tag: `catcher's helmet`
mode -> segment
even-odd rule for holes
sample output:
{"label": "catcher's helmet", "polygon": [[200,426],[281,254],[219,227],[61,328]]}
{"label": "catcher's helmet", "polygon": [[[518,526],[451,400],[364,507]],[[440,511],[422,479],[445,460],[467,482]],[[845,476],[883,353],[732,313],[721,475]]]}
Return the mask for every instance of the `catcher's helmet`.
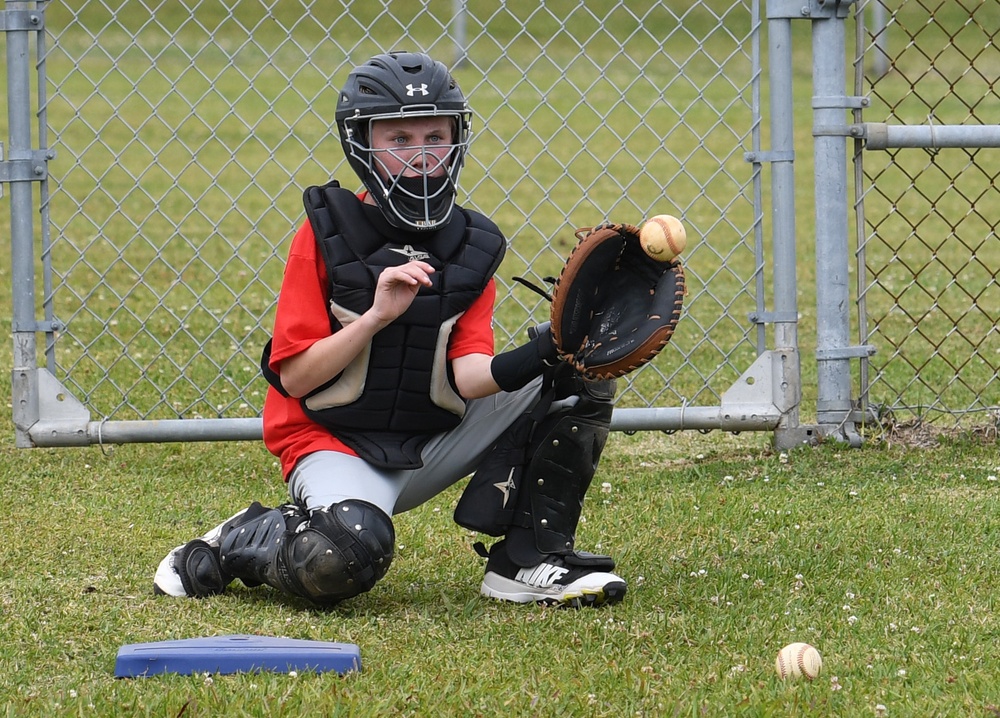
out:
{"label": "catcher's helmet", "polygon": [[[336,122],[347,160],[358,175],[389,222],[399,228],[411,230],[434,230],[448,221],[455,203],[459,172],[463,165],[470,137],[471,114],[465,97],[445,65],[422,53],[393,52],[378,55],[352,71],[340,93],[336,113]],[[443,176],[433,177],[420,170],[417,177],[389,176],[379,172],[379,152],[371,149],[371,124],[378,119],[448,116],[454,121],[453,142],[444,161],[446,170]]]}

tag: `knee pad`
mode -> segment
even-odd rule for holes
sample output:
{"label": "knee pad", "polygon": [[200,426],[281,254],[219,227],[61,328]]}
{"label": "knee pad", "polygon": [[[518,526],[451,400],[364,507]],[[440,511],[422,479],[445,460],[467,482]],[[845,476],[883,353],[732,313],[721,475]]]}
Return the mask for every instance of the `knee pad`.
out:
{"label": "knee pad", "polygon": [[312,513],[307,527],[289,536],[283,548],[283,560],[278,562],[283,583],[294,588],[294,592],[321,604],[332,604],[368,591],[387,573],[394,554],[395,533],[391,518],[375,505],[362,500],[348,499]]}

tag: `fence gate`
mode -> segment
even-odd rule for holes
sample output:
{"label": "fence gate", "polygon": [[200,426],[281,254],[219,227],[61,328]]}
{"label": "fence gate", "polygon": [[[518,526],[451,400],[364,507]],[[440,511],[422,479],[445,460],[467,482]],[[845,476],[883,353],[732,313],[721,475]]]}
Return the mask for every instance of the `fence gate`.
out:
{"label": "fence gate", "polygon": [[1000,233],[1000,194],[997,189],[1000,170],[1000,4],[996,0],[968,3],[870,0],[872,24],[858,24],[855,86],[865,87],[871,102],[864,110],[855,168],[859,200],[858,263],[861,343],[876,345],[879,351],[862,362],[862,397],[876,418],[897,424],[933,421],[945,426],[1000,428]]}

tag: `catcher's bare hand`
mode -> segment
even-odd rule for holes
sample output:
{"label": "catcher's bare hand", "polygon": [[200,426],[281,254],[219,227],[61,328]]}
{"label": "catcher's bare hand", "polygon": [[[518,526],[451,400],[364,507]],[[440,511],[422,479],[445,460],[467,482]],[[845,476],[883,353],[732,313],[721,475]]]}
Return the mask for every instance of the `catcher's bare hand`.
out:
{"label": "catcher's bare hand", "polygon": [[430,275],[436,270],[429,264],[422,261],[413,261],[402,265],[386,268],[380,275],[376,287],[373,305],[371,309],[380,324],[387,325],[404,313],[412,303],[421,286],[431,287]]}

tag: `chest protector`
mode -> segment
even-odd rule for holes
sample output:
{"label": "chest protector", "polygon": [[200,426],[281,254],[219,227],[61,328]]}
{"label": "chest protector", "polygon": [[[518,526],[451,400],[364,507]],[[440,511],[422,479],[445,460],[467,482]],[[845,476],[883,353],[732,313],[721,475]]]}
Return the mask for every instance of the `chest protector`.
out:
{"label": "chest protector", "polygon": [[483,215],[456,207],[448,224],[434,233],[406,233],[392,227],[373,209],[334,182],[324,187],[311,187],[305,191],[305,207],[329,278],[328,311],[333,332],[352,322],[372,306],[378,277],[384,269],[418,259],[433,265],[432,287],[421,287],[409,309],[375,336],[372,341],[341,374],[300,400],[307,416],[330,431],[375,467],[398,469],[421,467],[420,451],[433,435],[456,427],[464,414],[465,402],[454,387],[447,358],[449,338],[456,321],[482,293],[504,256],[505,242],[497,227]]}

